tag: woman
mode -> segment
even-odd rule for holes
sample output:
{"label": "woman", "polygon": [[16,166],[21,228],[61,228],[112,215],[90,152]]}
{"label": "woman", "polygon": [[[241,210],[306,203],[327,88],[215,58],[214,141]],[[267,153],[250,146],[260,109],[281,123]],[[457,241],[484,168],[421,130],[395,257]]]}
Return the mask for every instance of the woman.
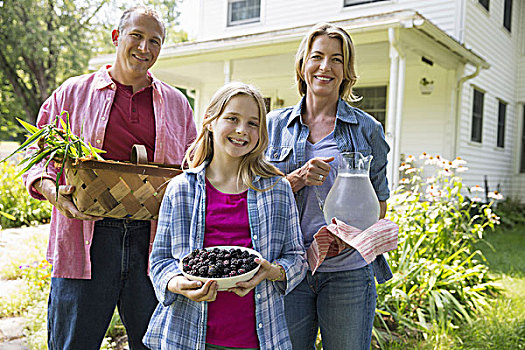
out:
{"label": "woman", "polygon": [[[300,44],[296,57],[296,79],[302,99],[296,106],[274,111],[267,116],[270,139],[267,156],[270,161],[286,174],[294,192],[299,211],[305,246],[309,247],[315,233],[326,223],[318,203],[317,193],[324,198],[335,180],[335,172],[329,170],[337,168],[337,156],[343,152],[360,152],[364,155],[373,155],[370,173],[370,178],[380,203],[380,218],[384,217],[389,193],[386,177],[387,154],[389,150],[381,124],[368,114],[349,105],[346,101],[356,101],[352,89],[357,79],[354,67],[355,53],[351,38],[343,29],[327,23],[322,23],[313,27]],[[375,276],[380,284],[393,276],[382,254],[369,266],[355,249],[345,249],[341,254],[327,259],[322,263],[314,275],[309,270],[303,282],[285,297],[286,317],[294,349],[313,349],[319,326],[320,327],[324,350],[357,349],[369,349],[376,303]]]}

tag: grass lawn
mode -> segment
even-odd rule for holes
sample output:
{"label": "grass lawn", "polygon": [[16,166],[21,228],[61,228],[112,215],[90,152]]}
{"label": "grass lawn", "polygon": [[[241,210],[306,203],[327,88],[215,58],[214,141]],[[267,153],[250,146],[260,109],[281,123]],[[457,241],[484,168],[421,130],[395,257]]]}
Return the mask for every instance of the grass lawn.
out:
{"label": "grass lawn", "polygon": [[511,230],[498,229],[493,232],[487,232],[485,236],[485,242],[480,242],[477,246],[483,253],[487,259],[486,263],[490,268],[491,274],[502,288],[502,294],[491,301],[470,325],[464,325],[457,328],[440,331],[425,340],[411,340],[406,343],[391,344],[386,349],[393,350],[409,349],[434,350],[440,349],[483,350],[508,350],[525,349],[525,225],[520,225]]}

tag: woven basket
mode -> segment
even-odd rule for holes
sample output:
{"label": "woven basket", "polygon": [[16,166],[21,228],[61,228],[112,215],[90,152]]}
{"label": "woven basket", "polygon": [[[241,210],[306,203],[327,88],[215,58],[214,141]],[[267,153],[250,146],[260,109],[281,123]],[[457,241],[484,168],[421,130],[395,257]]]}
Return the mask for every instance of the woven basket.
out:
{"label": "woven basket", "polygon": [[180,166],[169,166],[152,163],[148,164],[140,164],[143,160],[144,156],[136,157],[132,154],[132,161],[139,164],[125,162],[89,160],[74,164],[70,161],[66,162],[65,171],[67,185],[75,185],[75,190],[72,197],[75,204],[82,213],[100,217],[123,218],[138,220],[157,220],[160,206],[166,187],[170,179],[181,173]]}

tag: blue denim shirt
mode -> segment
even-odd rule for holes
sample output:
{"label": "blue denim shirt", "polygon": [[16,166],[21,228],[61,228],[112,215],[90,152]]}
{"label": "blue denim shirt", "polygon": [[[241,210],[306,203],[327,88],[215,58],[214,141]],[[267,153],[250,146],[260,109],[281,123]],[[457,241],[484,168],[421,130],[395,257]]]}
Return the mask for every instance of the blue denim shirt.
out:
{"label": "blue denim shirt", "polygon": [[[340,98],[338,102],[334,134],[334,138],[340,152],[361,152],[364,156],[373,155],[370,171],[370,178],[379,200],[384,201],[388,199],[390,194],[386,177],[387,155],[390,149],[385,139],[382,126],[377,120],[368,114],[349,105]],[[309,127],[302,122],[301,111],[305,99],[304,96],[297,105],[272,111],[267,116],[269,139],[269,145],[266,152],[267,159],[286,174],[288,174],[304,165],[308,160],[305,155],[306,144],[309,133]],[[392,273],[384,255],[379,255],[373,263],[374,270],[378,283],[383,283],[392,278]],[[303,188],[295,193],[296,202],[300,213],[304,204]]]}

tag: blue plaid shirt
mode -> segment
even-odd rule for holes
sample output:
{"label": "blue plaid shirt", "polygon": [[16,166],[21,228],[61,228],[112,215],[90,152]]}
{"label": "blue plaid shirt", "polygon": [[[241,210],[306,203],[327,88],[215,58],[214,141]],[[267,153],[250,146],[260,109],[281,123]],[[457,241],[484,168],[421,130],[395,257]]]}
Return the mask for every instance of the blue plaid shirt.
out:
{"label": "blue plaid shirt", "polygon": [[[181,258],[194,249],[203,248],[205,221],[206,198],[205,183],[205,163],[198,168],[189,170],[173,179],[168,186],[160,210],[157,233],[150,258],[151,268],[150,274],[157,297],[160,302],[151,318],[147,333],[144,337],[144,344],[151,349],[182,350],[204,350],[205,346],[207,317],[207,302],[195,302],[179,294],[173,293],[167,290],[168,280],[181,273],[178,265]],[[282,265],[286,272],[286,281],[276,282],[264,281],[255,287],[256,322],[257,333],[261,349],[292,349],[284,314],[284,295],[293,289],[304,278],[307,268],[297,209],[291,187],[285,179],[277,177],[268,179],[256,177],[254,181],[255,187],[263,189],[277,183],[271,190],[260,192],[248,188],[247,200],[249,221],[253,247],[267,260]]]}
{"label": "blue plaid shirt", "polygon": [[[359,152],[365,156],[373,155],[370,171],[370,179],[379,200],[384,201],[388,199],[390,194],[386,175],[387,155],[390,149],[385,139],[383,129],[380,123],[371,116],[359,109],[350,106],[343,100],[339,99],[337,109],[334,136],[335,141],[340,152]],[[304,96],[297,105],[273,111],[268,114],[267,118],[269,137],[269,144],[266,154],[268,160],[286,174],[288,174],[301,167],[307,162],[306,155],[306,144],[309,133],[308,126],[302,123],[301,109],[305,100]],[[378,283],[384,283],[393,276],[384,255],[379,255],[373,263],[374,269]],[[304,203],[304,188],[295,193],[296,202],[300,213]]]}

